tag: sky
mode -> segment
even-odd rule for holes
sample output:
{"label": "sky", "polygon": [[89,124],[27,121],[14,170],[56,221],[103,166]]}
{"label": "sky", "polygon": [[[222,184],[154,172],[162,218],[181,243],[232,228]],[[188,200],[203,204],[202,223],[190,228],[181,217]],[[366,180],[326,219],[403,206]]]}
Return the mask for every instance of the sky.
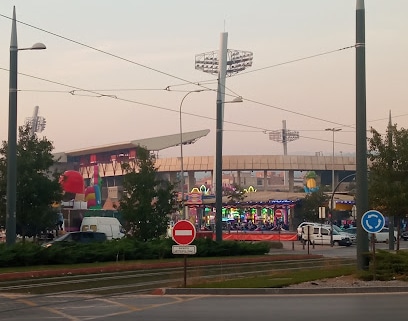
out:
{"label": "sky", "polygon": [[[26,118],[32,116],[35,106],[39,106],[39,115],[46,118],[46,129],[38,135],[52,141],[56,152],[63,152],[139,139],[180,133],[180,108],[183,132],[210,129],[210,133],[193,144],[183,147],[184,156],[215,155],[216,101],[217,77],[195,69],[195,55],[218,50],[221,32],[228,32],[228,48],[253,52],[252,67],[226,79],[226,102],[242,95],[243,103],[225,103],[224,118],[223,155],[283,155],[283,144],[269,139],[269,132],[281,129],[285,120],[287,129],[299,133],[299,138],[287,144],[288,155],[333,155],[355,154],[355,68],[356,0],[257,0],[249,1],[233,0],[159,0],[155,1],[129,0],[116,1],[110,0],[65,1],[53,0],[1,0],[0,5],[0,134],[0,141],[7,140],[9,93],[9,54],[12,11],[16,7],[18,48],[27,48],[38,42],[44,43],[48,49],[36,51],[18,51],[18,126],[23,125]],[[408,0],[365,0],[367,126],[385,134],[389,113],[398,128],[408,128],[408,38],[406,34],[408,27]],[[159,157],[177,157],[180,153],[179,146],[159,151]],[[327,128],[341,128],[334,136]]]}

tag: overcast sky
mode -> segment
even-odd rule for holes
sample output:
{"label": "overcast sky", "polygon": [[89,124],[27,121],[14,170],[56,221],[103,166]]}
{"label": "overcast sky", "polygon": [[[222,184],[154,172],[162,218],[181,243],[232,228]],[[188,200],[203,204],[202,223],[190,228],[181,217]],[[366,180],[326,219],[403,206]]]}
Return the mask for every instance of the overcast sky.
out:
{"label": "overcast sky", "polygon": [[[227,79],[227,101],[241,95],[245,102],[225,105],[224,155],[283,155],[282,144],[270,140],[268,132],[282,128],[282,121],[286,120],[287,129],[299,132],[300,138],[288,144],[288,154],[332,154],[332,133],[325,128],[342,128],[335,135],[335,154],[355,153],[355,14],[356,0],[255,0],[251,1],[229,0],[148,0],[94,0],[80,1],[36,0],[1,0],[0,9],[0,140],[7,140],[9,92],[9,53],[12,11],[16,5],[18,44],[19,48],[29,47],[36,42],[43,42],[48,49],[40,51],[21,51],[18,55],[18,124],[22,125],[26,117],[31,117],[35,106],[39,106],[39,115],[46,118],[47,124],[40,136],[45,136],[54,143],[55,153],[145,138],[180,133],[179,108],[184,95],[189,91],[206,88],[210,90],[191,94],[183,101],[182,131],[210,129],[210,134],[182,150],[185,156],[215,155],[216,76],[195,70],[195,54],[219,50],[220,33],[228,31],[228,48],[254,52],[253,67]],[[398,127],[408,128],[408,36],[408,0],[365,0],[366,31],[367,129],[372,126],[381,132],[385,132],[390,110]],[[179,147],[159,152],[160,157],[179,156]]]}

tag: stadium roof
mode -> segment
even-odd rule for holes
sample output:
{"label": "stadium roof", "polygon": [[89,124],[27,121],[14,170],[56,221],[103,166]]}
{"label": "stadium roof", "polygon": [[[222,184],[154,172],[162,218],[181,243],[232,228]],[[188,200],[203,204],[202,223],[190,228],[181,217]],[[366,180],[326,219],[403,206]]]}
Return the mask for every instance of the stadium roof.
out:
{"label": "stadium roof", "polygon": [[[172,147],[180,145],[180,134],[174,134],[172,135],[162,136],[142,139],[119,143],[86,148],[84,149],[69,151],[62,153],[55,153],[61,156],[64,154],[67,156],[79,156],[92,154],[99,153],[108,152],[126,149],[131,149],[137,147],[137,146],[142,147],[150,151],[158,151]],[[182,141],[184,145],[189,144],[195,143],[198,139],[204,137],[210,132],[209,128],[208,129],[190,132],[186,132],[182,134]]]}

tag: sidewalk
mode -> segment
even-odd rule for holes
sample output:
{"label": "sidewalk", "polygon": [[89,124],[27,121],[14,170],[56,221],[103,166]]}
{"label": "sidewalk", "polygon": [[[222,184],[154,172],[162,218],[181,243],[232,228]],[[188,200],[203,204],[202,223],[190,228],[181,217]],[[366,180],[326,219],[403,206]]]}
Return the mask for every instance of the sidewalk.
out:
{"label": "sidewalk", "polygon": [[282,241],[283,247],[282,249],[271,249],[269,254],[283,254],[281,253],[288,254],[309,254],[329,256],[338,256],[351,257],[356,255],[356,249],[355,245],[349,246],[350,247],[342,246],[318,245],[317,244],[313,245],[304,245],[299,241]]}

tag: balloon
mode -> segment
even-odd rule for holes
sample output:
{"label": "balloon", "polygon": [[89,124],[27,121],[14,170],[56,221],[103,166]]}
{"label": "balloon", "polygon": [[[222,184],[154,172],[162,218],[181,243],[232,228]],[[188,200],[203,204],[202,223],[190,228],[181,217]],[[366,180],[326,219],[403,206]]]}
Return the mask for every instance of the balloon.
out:
{"label": "balloon", "polygon": [[90,186],[85,189],[85,199],[87,202],[87,207],[90,208],[97,206],[99,206],[101,203],[101,195],[99,185],[92,185],[94,186]]}
{"label": "balloon", "polygon": [[73,170],[70,170],[66,171],[61,175],[59,179],[59,183],[61,184],[62,188],[65,192],[76,193],[84,193],[84,181],[82,175],[78,172]]}

